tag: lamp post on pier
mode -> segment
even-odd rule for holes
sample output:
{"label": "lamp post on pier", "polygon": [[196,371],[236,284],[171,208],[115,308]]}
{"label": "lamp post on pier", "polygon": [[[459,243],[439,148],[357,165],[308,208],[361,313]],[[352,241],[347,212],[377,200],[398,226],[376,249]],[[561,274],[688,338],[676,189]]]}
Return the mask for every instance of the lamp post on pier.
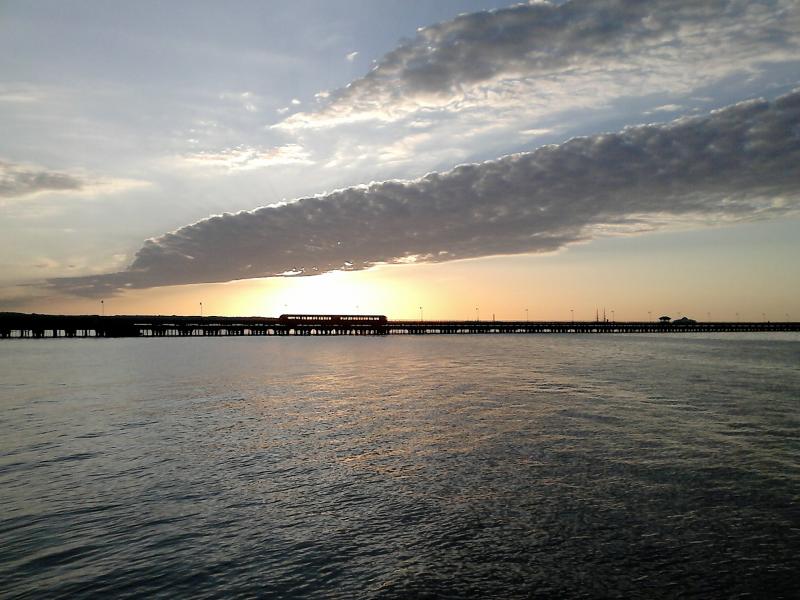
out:
{"label": "lamp post on pier", "polygon": [[477,307],[475,308],[476,314],[476,321],[479,321],[479,307]]}
{"label": "lamp post on pier", "polygon": [[419,307],[420,313],[420,321],[422,321],[424,320],[423,315],[423,306],[421,306]]}
{"label": "lamp post on pier", "polygon": [[104,316],[104,301],[102,298],[100,302],[101,304],[101,316]]}

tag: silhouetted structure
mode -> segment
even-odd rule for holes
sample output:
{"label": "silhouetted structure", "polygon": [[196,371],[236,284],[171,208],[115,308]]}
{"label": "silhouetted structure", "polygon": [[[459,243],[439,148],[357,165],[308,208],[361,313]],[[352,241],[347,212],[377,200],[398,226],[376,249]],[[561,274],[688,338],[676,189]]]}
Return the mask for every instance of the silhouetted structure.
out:
{"label": "silhouetted structure", "polygon": [[687,326],[694,325],[698,322],[685,316],[678,319],[672,320],[672,325],[675,326],[685,327]]}
{"label": "silhouetted structure", "polygon": [[391,320],[382,315],[282,315],[278,318],[256,317],[147,316],[49,315],[14,313],[0,313],[0,338],[149,337],[219,336],[354,335],[438,334],[607,333],[765,332],[800,331],[800,322],[756,322],[748,323],[687,321],[678,323],[644,321],[640,322],[505,321],[447,321]]}

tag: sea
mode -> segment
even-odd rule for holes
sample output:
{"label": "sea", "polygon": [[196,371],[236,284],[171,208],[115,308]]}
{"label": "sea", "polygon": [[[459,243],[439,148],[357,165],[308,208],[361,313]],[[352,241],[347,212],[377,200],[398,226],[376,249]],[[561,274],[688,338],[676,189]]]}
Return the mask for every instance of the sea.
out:
{"label": "sea", "polygon": [[800,338],[800,334],[432,335],[427,336],[0,340],[0,598],[84,598],[798,598],[800,584]]}

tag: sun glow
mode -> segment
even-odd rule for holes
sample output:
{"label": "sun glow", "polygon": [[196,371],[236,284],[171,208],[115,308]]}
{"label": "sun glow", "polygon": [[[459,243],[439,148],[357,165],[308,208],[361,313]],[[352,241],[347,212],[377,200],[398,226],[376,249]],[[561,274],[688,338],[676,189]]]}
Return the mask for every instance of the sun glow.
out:
{"label": "sun glow", "polygon": [[262,301],[262,313],[272,315],[287,313],[312,313],[339,314],[375,313],[384,310],[381,290],[362,278],[354,277],[352,273],[334,272],[317,276],[284,278],[271,287],[270,293]]}

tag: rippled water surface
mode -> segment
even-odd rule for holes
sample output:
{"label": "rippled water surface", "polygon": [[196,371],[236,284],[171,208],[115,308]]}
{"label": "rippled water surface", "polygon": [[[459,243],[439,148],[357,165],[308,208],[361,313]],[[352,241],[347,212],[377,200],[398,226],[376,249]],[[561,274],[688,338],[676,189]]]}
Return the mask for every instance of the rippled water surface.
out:
{"label": "rippled water surface", "polygon": [[0,342],[0,596],[14,598],[162,597],[221,598],[270,597],[367,598],[436,597],[794,597],[800,548],[800,336],[760,335],[697,336],[447,336],[368,338],[25,340]]}

